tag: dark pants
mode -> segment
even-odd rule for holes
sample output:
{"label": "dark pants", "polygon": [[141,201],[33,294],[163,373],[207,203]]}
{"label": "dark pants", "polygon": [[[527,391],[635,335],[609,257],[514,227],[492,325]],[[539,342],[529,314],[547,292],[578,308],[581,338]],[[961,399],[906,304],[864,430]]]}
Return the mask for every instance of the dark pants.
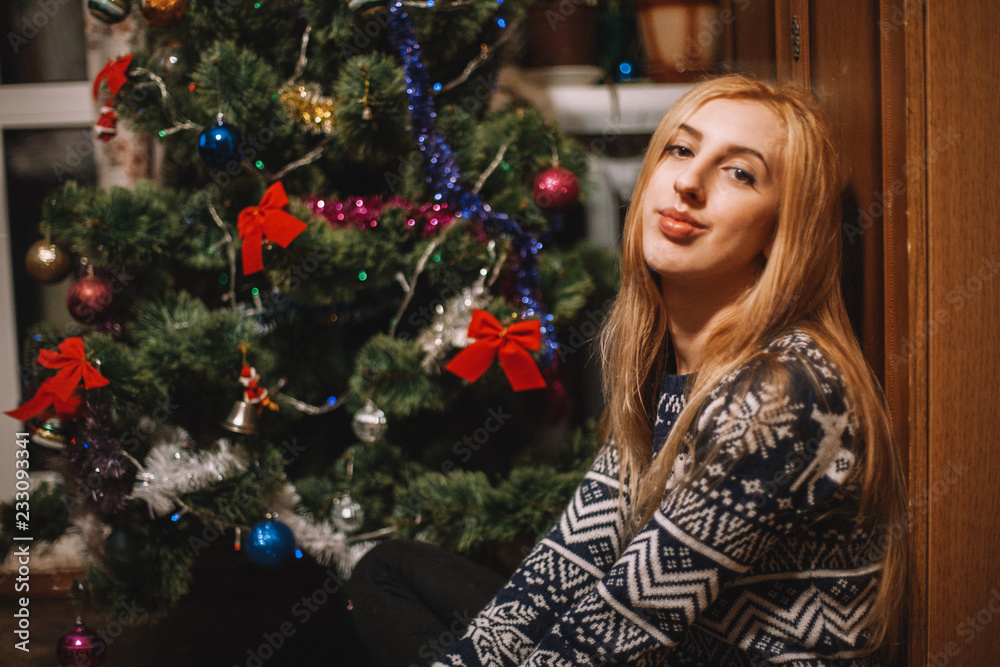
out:
{"label": "dark pants", "polygon": [[505,578],[491,570],[432,545],[415,541],[395,540],[379,544],[360,560],[350,578],[349,589],[356,627],[374,664],[380,667],[411,667],[428,665],[463,634],[468,624],[506,582]]}

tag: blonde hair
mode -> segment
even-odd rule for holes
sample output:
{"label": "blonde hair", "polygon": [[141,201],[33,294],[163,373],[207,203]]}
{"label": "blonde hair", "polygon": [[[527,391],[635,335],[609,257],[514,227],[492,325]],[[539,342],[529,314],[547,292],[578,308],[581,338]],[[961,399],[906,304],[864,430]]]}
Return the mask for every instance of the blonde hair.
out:
{"label": "blonde hair", "polygon": [[[623,495],[632,501],[626,533],[633,536],[661,504],[674,460],[684,450],[694,459],[692,439],[686,437],[709,394],[728,374],[755,361],[766,361],[765,345],[793,328],[807,333],[842,374],[847,397],[856,412],[863,449],[853,475],[860,488],[859,523],[872,530],[905,524],[905,494],[901,467],[882,396],[851,329],[840,288],[841,230],[836,216],[840,187],[836,154],[822,113],[806,92],[787,87],[777,88],[736,74],[696,83],[664,116],[651,139],[628,210],[622,242],[620,291],[601,334],[606,409],[603,429],[612,436],[619,456]],[[770,254],[755,283],[725,312],[702,350],[698,371],[686,385],[686,404],[661,451],[653,458],[650,419],[659,381],[666,371],[670,353],[667,315],[657,275],[645,264],[642,245],[643,199],[652,174],[681,123],[705,103],[720,98],[758,102],[774,112],[786,130],[781,191]],[[905,586],[905,540],[893,538],[881,546],[882,571],[879,589],[869,616],[872,646],[892,641]],[[709,445],[698,466],[699,470],[719,454]]]}

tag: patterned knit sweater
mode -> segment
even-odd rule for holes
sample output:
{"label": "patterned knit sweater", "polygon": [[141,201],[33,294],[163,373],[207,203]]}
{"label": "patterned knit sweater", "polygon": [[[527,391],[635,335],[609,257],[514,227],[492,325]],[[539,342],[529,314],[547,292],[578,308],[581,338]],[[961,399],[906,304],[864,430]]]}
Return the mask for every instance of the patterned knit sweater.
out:
{"label": "patterned knit sweater", "polygon": [[[558,522],[517,569],[507,584],[470,624],[465,635],[439,658],[436,665],[461,666],[552,665],[752,665],[875,665],[859,625],[869,611],[878,582],[879,564],[858,560],[870,536],[855,528],[856,489],[844,483],[860,452],[855,415],[846,400],[839,373],[806,333],[792,332],[768,346],[769,359],[732,374],[716,388],[694,426],[696,458],[702,442],[721,441],[723,460],[680,487],[674,481],[688,466],[682,454],[658,512],[627,544],[622,545],[617,456],[613,445],[603,448]],[[684,376],[669,376],[663,381],[654,430],[654,451],[659,451],[683,405]]]}

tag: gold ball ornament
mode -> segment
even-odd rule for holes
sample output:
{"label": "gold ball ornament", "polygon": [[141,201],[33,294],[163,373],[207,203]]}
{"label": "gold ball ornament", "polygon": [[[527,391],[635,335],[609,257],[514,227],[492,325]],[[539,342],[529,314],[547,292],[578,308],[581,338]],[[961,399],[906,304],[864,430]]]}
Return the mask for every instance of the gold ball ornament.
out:
{"label": "gold ball ornament", "polygon": [[28,274],[36,281],[42,284],[49,284],[57,282],[67,275],[72,265],[70,253],[62,247],[46,239],[42,239],[34,243],[29,249],[25,258],[25,268]]}
{"label": "gold ball ornament", "polygon": [[174,26],[182,20],[187,10],[187,0],[140,0],[140,12],[145,20],[152,26],[158,28],[169,28]]}

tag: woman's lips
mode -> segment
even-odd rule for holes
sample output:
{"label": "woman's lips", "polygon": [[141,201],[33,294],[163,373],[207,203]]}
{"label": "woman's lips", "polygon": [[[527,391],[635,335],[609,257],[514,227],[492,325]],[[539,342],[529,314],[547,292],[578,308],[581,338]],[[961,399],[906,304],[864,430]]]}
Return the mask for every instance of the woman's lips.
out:
{"label": "woman's lips", "polygon": [[687,239],[699,235],[705,231],[705,227],[691,220],[669,213],[660,213],[659,220],[659,226],[662,232],[668,237],[674,239]]}

